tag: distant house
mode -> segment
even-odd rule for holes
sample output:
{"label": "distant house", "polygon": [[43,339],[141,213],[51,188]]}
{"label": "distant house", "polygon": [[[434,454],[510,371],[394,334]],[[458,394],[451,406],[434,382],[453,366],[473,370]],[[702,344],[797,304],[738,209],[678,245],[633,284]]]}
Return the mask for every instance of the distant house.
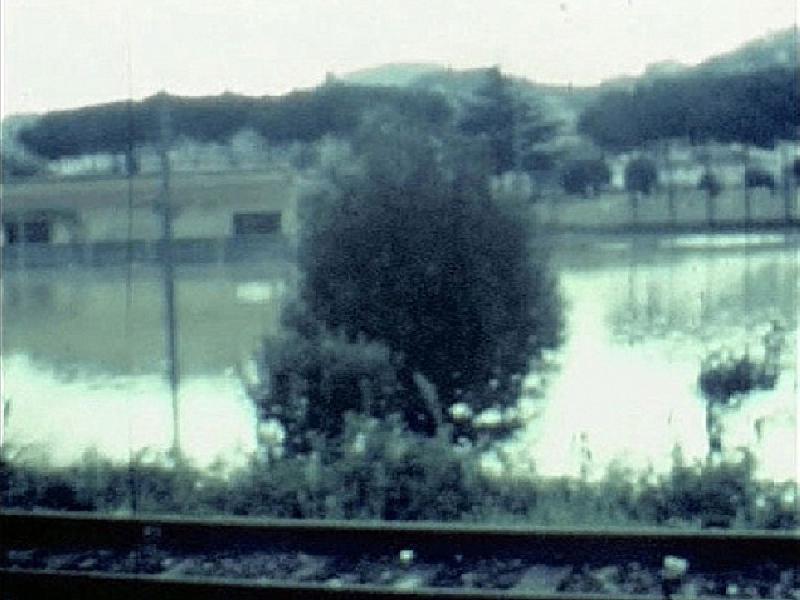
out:
{"label": "distant house", "polygon": [[623,153],[605,158],[611,171],[610,189],[622,191],[625,187],[625,169],[629,161],[639,156],[646,156],[656,163],[659,175],[659,182],[662,187],[672,185],[676,188],[693,188],[698,185],[707,167],[711,170],[724,188],[734,188],[742,186],[744,181],[745,164],[767,171],[778,181],[782,179],[784,170],[791,161],[800,156],[800,147],[794,142],[779,142],[774,149],[745,148],[739,144],[725,144],[711,143],[699,146],[691,146],[686,140],[672,140],[668,152],[664,147],[642,151]]}
{"label": "distant house", "polygon": [[[156,175],[142,175],[129,181],[123,177],[45,179],[6,184],[1,187],[3,244],[7,247],[22,244],[72,244],[128,241],[155,241],[162,236],[161,214],[156,210],[160,201],[161,180]],[[170,184],[174,239],[179,240],[271,236],[294,237],[297,227],[296,204],[300,185],[294,176],[280,172],[249,172],[193,173],[173,173]]]}

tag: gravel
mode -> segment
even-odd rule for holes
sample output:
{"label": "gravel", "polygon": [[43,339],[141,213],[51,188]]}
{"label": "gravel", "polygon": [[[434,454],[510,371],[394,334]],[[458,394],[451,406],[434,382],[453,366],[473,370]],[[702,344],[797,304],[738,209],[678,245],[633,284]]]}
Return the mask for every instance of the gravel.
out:
{"label": "gravel", "polygon": [[[469,559],[456,555],[445,561],[430,562],[393,555],[359,557],[355,559],[295,552],[226,552],[199,554],[170,553],[153,545],[144,545],[129,551],[100,550],[47,552],[36,549],[11,549],[0,560],[3,567],[124,573],[158,574],[174,577],[218,577],[265,581],[285,581],[303,583],[323,583],[337,588],[353,584],[371,584],[403,589],[423,587],[462,587],[484,589],[506,589],[535,592],[558,591],[609,594],[659,594],[663,593],[661,570],[633,562],[603,566],[542,564],[517,558],[497,559]],[[695,573],[690,569],[673,591],[684,597],[713,596],[732,598],[782,598],[800,600],[800,569],[783,569],[766,562],[749,572]]]}

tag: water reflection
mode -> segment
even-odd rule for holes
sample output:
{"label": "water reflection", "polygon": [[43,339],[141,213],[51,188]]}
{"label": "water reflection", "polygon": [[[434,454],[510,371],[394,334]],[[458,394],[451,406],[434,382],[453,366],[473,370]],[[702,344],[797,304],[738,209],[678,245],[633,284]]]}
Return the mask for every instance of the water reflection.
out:
{"label": "water reflection", "polygon": [[674,446],[680,446],[685,457],[701,459],[707,455],[708,441],[705,426],[705,403],[696,386],[702,359],[710,352],[727,349],[734,353],[763,351],[762,339],[777,321],[786,332],[781,375],[775,390],[752,392],[737,409],[723,414],[724,446],[730,451],[743,446],[756,452],[760,476],[776,479],[797,478],[796,404],[797,400],[797,248],[756,252],[739,243],[725,251],[683,253],[673,246],[644,250],[631,245],[615,255],[611,266],[592,265],[582,269],[573,261],[561,273],[562,288],[570,304],[566,344],[561,354],[560,370],[554,375],[540,404],[537,418],[511,447],[521,464],[532,454],[538,472],[550,475],[563,474],[602,476],[609,465],[660,470],[670,467]]}
{"label": "water reflection", "polygon": [[[58,464],[79,460],[86,449],[93,448],[115,460],[126,461],[130,451],[145,448],[166,452],[172,445],[172,423],[170,391],[166,382],[160,374],[126,376],[91,373],[77,370],[56,372],[44,364],[33,362],[25,354],[17,353],[5,359],[3,366],[6,383],[3,394],[10,402],[6,433],[8,442],[16,451],[28,447],[44,451],[49,461]],[[183,381],[180,390],[180,428],[186,453],[199,465],[209,465],[219,460],[235,465],[255,449],[255,410],[232,373],[218,375],[192,376]]]}
{"label": "water reflection", "polygon": [[[705,405],[696,384],[702,358],[714,349],[756,349],[765,330],[777,319],[787,331],[782,373],[775,390],[753,392],[724,417],[724,445],[731,450],[743,445],[756,452],[760,475],[780,480],[797,476],[797,335],[798,259],[796,246],[770,247],[758,243],[699,246],[697,240],[665,244],[649,240],[643,245],[615,244],[600,252],[593,248],[560,249],[555,257],[567,306],[566,346],[547,360],[558,365],[531,378],[522,404],[530,424],[508,447],[521,469],[533,464],[538,473],[601,476],[612,463],[636,469],[668,469],[676,444],[689,459],[706,456]],[[157,268],[135,267],[129,288],[123,270],[29,271],[4,275],[3,395],[12,402],[6,440],[15,446],[45,443],[53,462],[75,460],[89,445],[123,461],[132,447],[169,448],[171,425],[169,392],[162,378],[163,343],[160,283]],[[200,464],[208,464],[221,454],[231,461],[240,460],[255,447],[255,413],[243,391],[235,368],[256,346],[261,336],[277,327],[280,301],[290,287],[294,272],[285,264],[180,268],[177,282],[182,381],[180,394],[183,441],[186,452]]]}

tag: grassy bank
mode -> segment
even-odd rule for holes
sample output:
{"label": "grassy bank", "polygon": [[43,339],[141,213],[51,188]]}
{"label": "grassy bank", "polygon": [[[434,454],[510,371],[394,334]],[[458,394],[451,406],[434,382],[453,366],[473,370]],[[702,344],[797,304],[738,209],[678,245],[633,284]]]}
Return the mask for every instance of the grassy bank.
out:
{"label": "grassy bank", "polygon": [[310,453],[286,459],[267,449],[243,468],[199,470],[191,465],[141,453],[127,465],[117,465],[90,453],[78,465],[56,468],[40,462],[30,450],[5,448],[0,485],[3,507],[31,510],[42,509],[113,512],[177,513],[203,515],[247,515],[272,517],[470,521],[474,522],[588,526],[605,525],[654,525],[692,528],[704,526],[781,529],[798,527],[796,486],[754,480],[752,458],[745,454],[736,462],[685,465],[677,451],[672,471],[663,475],[610,471],[598,482],[569,478],[511,478],[483,473],[477,450],[452,446],[443,438],[416,437],[396,423],[351,423],[341,441],[334,445],[318,440]]}

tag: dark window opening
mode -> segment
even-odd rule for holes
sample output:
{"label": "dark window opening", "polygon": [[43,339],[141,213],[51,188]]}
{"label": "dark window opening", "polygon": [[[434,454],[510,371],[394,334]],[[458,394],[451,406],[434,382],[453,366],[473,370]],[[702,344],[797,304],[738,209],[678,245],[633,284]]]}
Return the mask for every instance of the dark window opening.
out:
{"label": "dark window opening", "polygon": [[5,243],[9,245],[13,245],[19,243],[19,224],[15,222],[10,223],[4,223],[3,232],[4,230]]}
{"label": "dark window opening", "polygon": [[268,213],[238,213],[233,216],[233,230],[235,236],[245,235],[278,233],[281,229],[281,212],[270,212]]}
{"label": "dark window opening", "polygon": [[51,239],[50,223],[46,221],[34,221],[24,223],[23,231],[26,244],[27,243],[49,243]]}

